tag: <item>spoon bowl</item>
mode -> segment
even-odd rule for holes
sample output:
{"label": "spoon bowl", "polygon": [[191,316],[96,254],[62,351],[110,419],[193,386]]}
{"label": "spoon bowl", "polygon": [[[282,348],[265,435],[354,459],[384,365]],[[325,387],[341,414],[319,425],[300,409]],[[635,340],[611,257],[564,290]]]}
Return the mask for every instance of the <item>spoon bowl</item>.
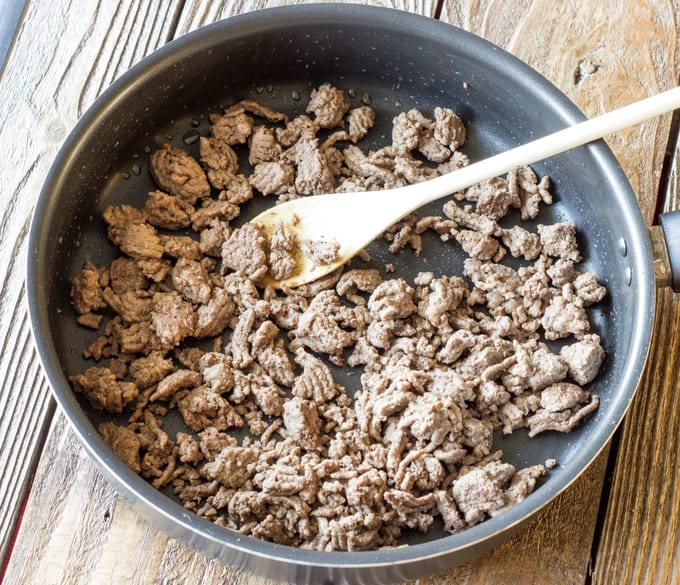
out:
{"label": "spoon bowl", "polygon": [[263,282],[276,288],[300,286],[323,277],[347,262],[389,227],[416,209],[430,202],[523,166],[537,162],[680,107],[680,87],[677,87],[551,134],[433,179],[398,188],[375,191],[325,194],[300,198],[269,208],[251,220],[269,239],[279,226],[299,243],[329,242],[338,247],[334,260],[320,265],[298,248],[295,253],[295,268],[285,280],[278,281],[269,277]]}

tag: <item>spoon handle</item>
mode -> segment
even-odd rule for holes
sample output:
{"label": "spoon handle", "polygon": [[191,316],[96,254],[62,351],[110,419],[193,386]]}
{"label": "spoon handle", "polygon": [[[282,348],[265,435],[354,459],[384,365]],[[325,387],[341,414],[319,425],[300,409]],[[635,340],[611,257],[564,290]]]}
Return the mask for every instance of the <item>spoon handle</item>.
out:
{"label": "spoon handle", "polygon": [[425,188],[419,202],[415,203],[413,209],[426,203],[515,169],[550,157],[586,143],[680,107],[680,86],[582,122],[486,159],[422,184]]}

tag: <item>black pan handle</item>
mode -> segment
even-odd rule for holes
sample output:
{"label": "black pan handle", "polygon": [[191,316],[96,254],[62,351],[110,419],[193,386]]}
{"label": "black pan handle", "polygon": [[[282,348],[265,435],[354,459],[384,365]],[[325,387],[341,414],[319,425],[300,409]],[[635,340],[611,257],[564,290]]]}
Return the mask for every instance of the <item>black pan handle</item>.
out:
{"label": "black pan handle", "polygon": [[680,292],[680,211],[673,211],[659,216],[659,220],[664,238],[667,252],[671,275],[670,285],[675,292]]}

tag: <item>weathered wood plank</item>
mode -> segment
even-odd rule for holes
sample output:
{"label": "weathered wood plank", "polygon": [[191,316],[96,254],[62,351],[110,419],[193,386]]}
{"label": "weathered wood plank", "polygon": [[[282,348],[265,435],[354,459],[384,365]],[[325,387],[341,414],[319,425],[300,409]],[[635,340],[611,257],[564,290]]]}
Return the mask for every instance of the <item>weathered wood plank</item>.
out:
{"label": "weathered wood plank", "polygon": [[29,3],[9,60],[0,80],[0,122],[3,134],[3,163],[0,169],[0,276],[0,394],[0,462],[0,557],[5,557],[21,505],[43,442],[45,425],[54,410],[41,372],[31,339],[25,303],[24,273],[26,240],[32,209],[44,178],[62,140],[84,110],[107,85],[147,53],[164,42],[172,31],[179,0],[159,4],[148,0],[123,3],[107,3],[35,0]]}
{"label": "weathered wood plank", "polygon": [[[60,415],[51,430],[6,578],[6,583],[213,583],[230,582],[263,585],[266,581],[237,573],[181,545],[148,525],[124,503],[98,474]],[[605,459],[602,455],[579,481],[539,516],[534,524],[501,547],[469,565],[427,580],[431,583],[549,582],[583,583],[588,561],[578,540],[583,537],[588,548],[592,539],[592,522],[584,532],[572,519],[595,518]],[[511,49],[546,74],[542,43],[552,41],[556,46],[547,51],[556,71],[569,72],[567,65],[556,64],[560,47],[566,51],[568,40],[556,42],[550,36],[569,28],[574,15],[595,18],[598,23],[607,23],[610,5],[603,0],[584,5],[578,3],[565,7],[561,3],[481,0],[474,2],[448,2],[444,12],[448,19]],[[77,117],[104,86],[132,62],[163,41],[173,26],[170,12],[155,35],[138,33],[137,41],[122,42],[127,32],[121,30],[98,43],[103,56],[92,66],[95,56],[86,46],[71,57],[78,63],[77,73],[65,66],[63,75],[80,95],[74,108]],[[275,3],[253,2],[218,3],[204,1],[187,3],[177,23],[177,35],[214,20]],[[579,86],[593,91],[592,108],[599,106],[606,83],[595,74],[581,78]],[[44,123],[45,133],[52,137],[50,160],[70,123],[55,116],[56,124]],[[649,87],[653,80],[662,77],[663,70],[636,71],[641,86]],[[396,6],[432,15],[436,3],[422,2]],[[142,20],[155,17],[149,13],[149,4],[127,3]],[[28,185],[39,186],[33,166],[23,163]],[[67,1],[56,8],[35,0],[31,9],[67,10]],[[56,108],[44,92],[37,100],[38,106]],[[606,34],[600,37],[604,47],[616,56],[613,43]],[[92,72],[84,77],[77,76],[87,63]],[[664,130],[660,127],[653,130],[655,144]],[[659,23],[659,34],[667,35],[666,23]],[[588,114],[597,113],[586,108],[563,87]],[[108,21],[103,20],[96,30],[101,34]],[[110,18],[121,18],[120,12],[111,11]],[[13,375],[16,379],[28,379],[24,374]],[[4,85],[5,79],[0,80],[0,98]],[[550,32],[533,30],[545,26]],[[118,50],[114,58],[105,57]],[[655,145],[649,152],[659,152]],[[654,62],[658,68],[663,59]]]}
{"label": "weathered wood plank", "polygon": [[[633,583],[640,585],[669,585],[680,580],[680,470],[677,459],[677,442],[680,435],[680,410],[676,404],[680,390],[680,294],[663,290],[658,292],[656,303],[657,319],[654,338],[647,367],[620,436],[618,454],[595,560],[592,584]],[[663,211],[680,209],[679,171],[680,167],[680,145],[679,141]]]}
{"label": "weathered wood plank", "polygon": [[[680,72],[680,47],[676,41],[680,24],[680,3],[676,0],[629,0],[625,2],[607,2],[583,0],[556,2],[549,0],[484,0],[463,2],[445,1],[442,19],[472,31],[504,48],[529,64],[555,84],[590,117],[675,86]],[[657,192],[670,124],[670,114],[612,135],[607,140],[626,173],[639,200],[645,219],[651,223],[656,205]]]}
{"label": "weathered wood plank", "polygon": [[[187,3],[182,13],[178,26],[177,33],[182,34],[195,29],[205,24],[236,15],[260,9],[284,5],[309,3],[310,0],[271,1],[263,0],[240,0],[233,2],[212,2],[204,0]],[[354,3],[367,4],[403,10],[413,13],[434,17],[437,5],[436,0],[383,0],[361,1],[354,0],[346,3]],[[334,0],[323,0],[328,3]]]}

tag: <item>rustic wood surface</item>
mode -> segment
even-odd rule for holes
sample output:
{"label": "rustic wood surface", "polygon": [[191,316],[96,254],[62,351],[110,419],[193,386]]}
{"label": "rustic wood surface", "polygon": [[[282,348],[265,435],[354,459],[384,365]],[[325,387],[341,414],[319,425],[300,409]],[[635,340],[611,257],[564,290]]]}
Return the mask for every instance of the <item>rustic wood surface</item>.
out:
{"label": "rustic wood surface", "polygon": [[[0,122],[4,163],[0,169],[0,379],[0,547],[7,584],[164,583],[234,583],[264,585],[267,581],[236,572],[176,542],[149,525],[112,491],[82,450],[62,415],[54,410],[31,340],[24,300],[25,246],[31,211],[47,169],[69,129],[103,89],[138,60],[172,38],[218,19],[276,3],[248,2],[122,0],[115,2],[60,0],[29,0],[0,82]],[[657,302],[658,320],[649,363],[639,392],[611,453],[605,451],[588,470],[517,536],[478,560],[422,581],[435,584],[536,583],[674,583],[677,579],[680,536],[680,485],[675,444],[680,428],[680,411],[673,406],[680,387],[680,301],[677,295],[660,291]],[[677,84],[680,65],[678,41],[680,0],[573,1],[525,0],[457,0],[443,3],[441,19],[470,30],[513,52],[551,79],[590,116]],[[608,139],[638,195],[645,219],[652,222],[670,129],[670,115]],[[435,1],[377,3],[431,16],[439,13]],[[665,196],[666,209],[680,208],[677,167],[673,167]]]}

